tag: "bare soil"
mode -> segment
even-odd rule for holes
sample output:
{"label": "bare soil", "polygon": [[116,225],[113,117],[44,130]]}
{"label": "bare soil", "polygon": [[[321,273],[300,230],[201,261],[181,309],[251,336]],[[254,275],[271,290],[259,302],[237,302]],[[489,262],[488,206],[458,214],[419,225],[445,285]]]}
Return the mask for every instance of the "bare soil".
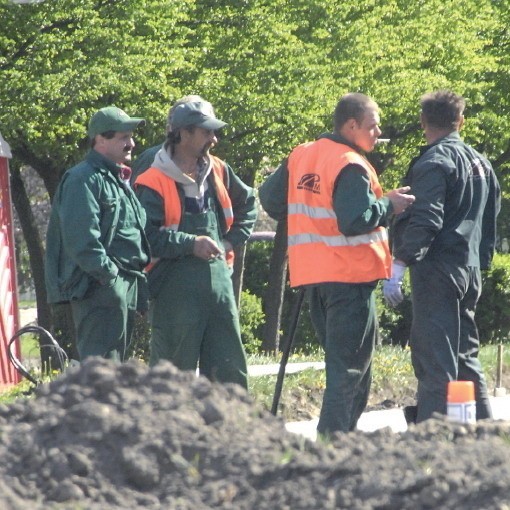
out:
{"label": "bare soil", "polygon": [[470,426],[453,424],[437,418],[397,435],[386,429],[368,434],[360,432],[335,435],[331,443],[314,443],[286,431],[283,420],[263,410],[238,386],[213,384],[190,373],[180,372],[167,362],[150,369],[135,360],[118,366],[99,359],[92,359],[76,368],[72,368],[52,383],[38,387],[35,398],[0,407],[0,508],[10,510],[69,509],[106,510],[147,509],[198,510],[217,509],[297,510],[346,509],[510,509],[510,423],[488,422]]}

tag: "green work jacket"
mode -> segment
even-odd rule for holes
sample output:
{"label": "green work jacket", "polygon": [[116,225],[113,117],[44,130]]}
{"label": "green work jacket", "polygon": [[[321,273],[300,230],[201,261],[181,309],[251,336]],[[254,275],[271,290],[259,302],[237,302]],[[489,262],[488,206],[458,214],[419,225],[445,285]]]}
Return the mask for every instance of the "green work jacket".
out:
{"label": "green work jacket", "polygon": [[143,270],[150,258],[149,244],[144,232],[146,216],[132,189],[118,177],[119,166],[92,149],[83,161],[65,173],[58,187],[53,201],[47,233],[45,271],[48,303],[57,303],[83,298],[92,283],[98,282],[104,285],[113,284],[120,270],[144,278]]}

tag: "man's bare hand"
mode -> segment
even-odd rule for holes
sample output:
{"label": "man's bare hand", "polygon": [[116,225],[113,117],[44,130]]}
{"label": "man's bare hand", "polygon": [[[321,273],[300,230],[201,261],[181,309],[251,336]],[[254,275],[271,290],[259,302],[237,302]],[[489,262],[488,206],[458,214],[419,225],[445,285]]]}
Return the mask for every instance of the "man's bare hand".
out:
{"label": "man's bare hand", "polygon": [[197,236],[194,243],[193,252],[195,256],[204,260],[209,260],[217,257],[222,255],[222,251],[214,240],[207,236]]}
{"label": "man's bare hand", "polygon": [[407,193],[412,189],[408,186],[403,187],[392,190],[384,195],[391,201],[394,210],[394,214],[399,214],[415,201],[415,196]]}

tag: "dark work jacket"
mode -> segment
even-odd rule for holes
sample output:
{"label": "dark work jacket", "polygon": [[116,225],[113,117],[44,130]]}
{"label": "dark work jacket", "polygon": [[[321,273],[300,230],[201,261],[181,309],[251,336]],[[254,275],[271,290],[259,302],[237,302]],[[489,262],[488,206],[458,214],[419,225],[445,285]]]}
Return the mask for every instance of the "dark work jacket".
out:
{"label": "dark work jacket", "polygon": [[420,153],[412,162],[402,184],[411,187],[411,192],[416,198],[415,203],[394,219],[390,232],[394,257],[409,265],[425,260],[439,262],[443,265],[458,267],[479,267],[483,270],[489,266],[493,256],[496,238],[496,220],[500,207],[500,188],[492,167],[487,159],[461,140],[458,131],[421,148]]}
{"label": "dark work jacket", "polygon": [[131,166],[132,172],[130,179],[131,185],[134,185],[137,177],[143,172],[152,166],[156,155],[159,150],[163,148],[163,144],[159,144],[159,145],[151,147],[142,152],[133,162]]}

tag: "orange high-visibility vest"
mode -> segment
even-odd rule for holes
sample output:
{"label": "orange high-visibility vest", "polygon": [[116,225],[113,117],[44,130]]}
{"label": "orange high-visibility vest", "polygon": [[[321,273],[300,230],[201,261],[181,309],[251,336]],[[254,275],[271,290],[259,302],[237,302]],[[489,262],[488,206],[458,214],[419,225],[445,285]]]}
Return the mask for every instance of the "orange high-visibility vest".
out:
{"label": "orange high-visibility vest", "polygon": [[[137,177],[134,186],[143,185],[150,188],[156,192],[162,197],[164,205],[164,227],[174,230],[178,230],[182,214],[182,206],[175,180],[157,168],[151,167]],[[233,210],[231,200],[224,182],[225,176],[225,164],[217,157],[210,155],[212,163],[212,174],[217,197],[222,208],[228,231],[233,223]],[[232,267],[234,262],[234,250],[229,250],[225,255],[227,264]],[[158,260],[153,258],[150,265],[145,269],[149,271]]]}
{"label": "orange high-visibility vest", "polygon": [[292,287],[328,282],[360,283],[389,278],[391,267],[391,259],[386,228],[380,226],[365,235],[345,236],[340,232],[333,204],[333,194],[336,181],[342,169],[349,164],[357,164],[364,168],[370,180],[371,189],[378,199],[383,193],[375,170],[365,158],[346,145],[327,139],[320,139],[296,147],[289,156],[288,163],[289,178],[288,197],[288,246],[290,281]]}

